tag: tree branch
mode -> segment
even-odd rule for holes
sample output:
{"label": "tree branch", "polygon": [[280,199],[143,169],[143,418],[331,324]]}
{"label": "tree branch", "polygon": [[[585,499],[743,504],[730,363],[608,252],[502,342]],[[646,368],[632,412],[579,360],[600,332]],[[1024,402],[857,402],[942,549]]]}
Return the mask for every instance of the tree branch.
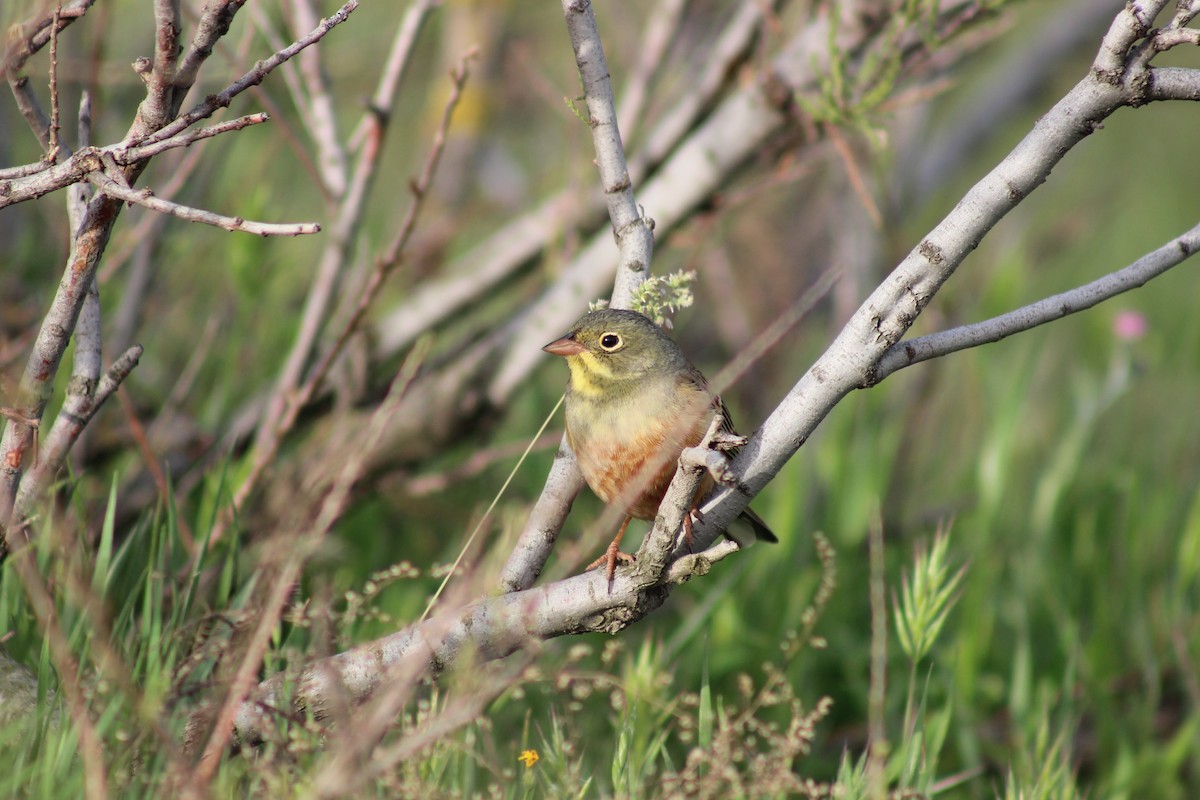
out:
{"label": "tree branch", "polygon": [[[251,87],[259,84],[277,67],[303,50],[319,41],[339,24],[343,23],[358,6],[360,0],[348,0],[345,4],[331,16],[322,20],[316,28],[287,47],[258,62],[254,67],[217,94],[209,96],[190,111],[155,131],[144,136],[135,137],[132,144],[146,145],[161,141],[175,135],[200,120],[212,115],[218,109],[228,107],[234,98]],[[194,78],[193,63],[201,51],[194,49],[184,60],[178,72],[178,79],[181,83],[186,75]],[[221,8],[229,10],[230,17],[246,0],[226,0]]]}
{"label": "tree branch", "polygon": [[66,160],[54,165],[42,162],[0,170],[0,208],[40,197],[88,179],[89,174],[103,169],[104,162],[108,161],[123,166],[131,166],[171,149],[188,146],[195,142],[220,134],[269,121],[270,117],[262,112],[220,122],[197,130],[185,131],[168,139],[148,145],[130,147],[124,142],[102,147],[82,146]]}
{"label": "tree branch", "polygon": [[230,217],[176,203],[156,197],[150,188],[135,189],[123,185],[101,172],[91,172],[86,179],[107,195],[191,222],[205,224],[231,231],[239,231],[261,236],[292,236],[318,233],[322,229],[318,223],[298,223],[284,224],[257,222],[239,217]]}
{"label": "tree branch", "polygon": [[899,370],[915,364],[962,350],[997,341],[1087,309],[1120,294],[1142,286],[1200,251],[1200,223],[1187,232],[1173,239],[1124,268],[1077,288],[1044,299],[991,319],[900,342],[889,348],[880,360],[872,376],[875,384]]}

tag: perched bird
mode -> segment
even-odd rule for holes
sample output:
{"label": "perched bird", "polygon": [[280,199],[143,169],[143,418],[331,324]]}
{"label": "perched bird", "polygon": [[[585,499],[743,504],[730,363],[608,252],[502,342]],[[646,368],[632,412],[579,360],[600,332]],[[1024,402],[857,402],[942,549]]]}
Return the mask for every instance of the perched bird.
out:
{"label": "perched bird", "polygon": [[[631,518],[653,520],[672,479],[682,449],[700,444],[715,414],[721,414],[721,430],[733,434],[733,426],[723,402],[711,392],[704,377],[662,330],[644,315],[630,311],[603,308],[584,315],[565,336],[545,345],[544,351],[566,358],[570,374],[565,394],[567,438],[587,484],[603,502],[622,508],[627,515],[614,541],[592,567],[604,563],[611,581],[617,560],[633,560],[618,549]],[[734,524],[749,529],[755,538],[776,543],[777,538],[756,513],[746,509]],[[693,501],[698,504],[714,485],[707,475]],[[742,541],[736,530],[729,537]],[[685,525],[687,535],[690,539],[690,525]]]}

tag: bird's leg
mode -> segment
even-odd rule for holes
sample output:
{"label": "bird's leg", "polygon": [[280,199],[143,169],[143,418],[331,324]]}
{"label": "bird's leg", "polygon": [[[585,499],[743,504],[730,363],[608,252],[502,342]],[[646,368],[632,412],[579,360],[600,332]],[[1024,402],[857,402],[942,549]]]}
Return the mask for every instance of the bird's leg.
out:
{"label": "bird's leg", "polygon": [[590,570],[602,564],[606,565],[606,579],[611,583],[613,579],[617,562],[630,563],[636,560],[634,556],[620,551],[619,547],[626,530],[632,519],[631,515],[626,517],[614,539],[610,544],[603,555],[587,566],[586,570]]}

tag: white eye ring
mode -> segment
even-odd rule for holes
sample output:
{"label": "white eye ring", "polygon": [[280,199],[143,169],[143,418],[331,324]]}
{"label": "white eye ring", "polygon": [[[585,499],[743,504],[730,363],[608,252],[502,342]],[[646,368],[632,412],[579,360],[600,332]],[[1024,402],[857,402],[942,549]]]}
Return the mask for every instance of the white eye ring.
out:
{"label": "white eye ring", "polygon": [[601,348],[607,352],[613,352],[621,347],[623,342],[619,334],[612,332],[607,332],[602,334],[599,340]]}

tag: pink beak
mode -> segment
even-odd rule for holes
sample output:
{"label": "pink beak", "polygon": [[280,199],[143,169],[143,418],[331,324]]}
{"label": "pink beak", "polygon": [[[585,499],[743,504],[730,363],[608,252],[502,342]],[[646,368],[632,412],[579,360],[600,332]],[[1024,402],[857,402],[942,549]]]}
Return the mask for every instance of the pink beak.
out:
{"label": "pink beak", "polygon": [[564,357],[581,354],[585,349],[583,345],[568,336],[556,340],[548,344],[542,348],[545,352]]}

